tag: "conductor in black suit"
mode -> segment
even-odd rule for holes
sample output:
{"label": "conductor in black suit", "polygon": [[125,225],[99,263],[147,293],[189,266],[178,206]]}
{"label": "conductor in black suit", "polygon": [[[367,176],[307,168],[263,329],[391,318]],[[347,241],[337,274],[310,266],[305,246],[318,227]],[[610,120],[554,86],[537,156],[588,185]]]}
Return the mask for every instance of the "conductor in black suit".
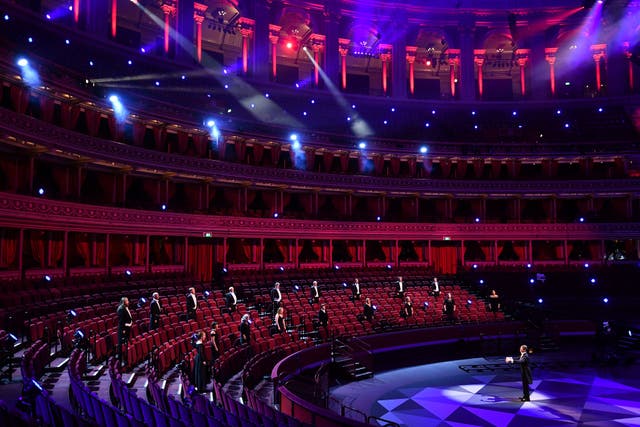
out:
{"label": "conductor in black suit", "polygon": [[123,346],[127,346],[130,335],[132,323],[132,317],[128,307],[129,305],[129,301],[127,297],[122,297],[119,305],[117,309],[118,323],[118,343],[116,351],[118,358],[122,361]]}
{"label": "conductor in black suit", "polygon": [[270,296],[272,303],[272,310],[274,314],[278,312],[277,311],[280,306],[280,304],[282,300],[282,294],[280,290],[280,283],[275,281],[274,288],[272,288],[270,292]]}
{"label": "conductor in black suit", "polygon": [[314,303],[318,303],[319,301],[320,296],[320,292],[318,288],[318,284],[317,281],[313,281],[310,290],[310,297],[309,302],[313,304]]}
{"label": "conductor in black suit", "polygon": [[226,306],[230,314],[236,311],[237,300],[237,296],[236,295],[233,287],[229,287],[228,292],[225,296],[225,300]]}
{"label": "conductor in black suit", "polygon": [[197,299],[194,287],[189,288],[189,292],[186,297],[187,318],[188,320],[192,319],[195,320],[196,318],[197,303]]}
{"label": "conductor in black suit", "polygon": [[160,304],[159,297],[159,293],[155,291],[152,295],[152,299],[150,305],[150,319],[149,330],[154,330],[158,328],[160,324],[160,316],[162,312],[162,308]]}
{"label": "conductor in black suit", "polygon": [[529,386],[532,382],[532,375],[529,363],[528,347],[525,345],[520,345],[520,357],[515,359],[512,357],[506,357],[505,362],[509,364],[514,363],[520,365],[521,376],[523,392],[523,396],[519,399],[524,402],[526,401],[530,401],[530,390]]}
{"label": "conductor in black suit", "polygon": [[353,283],[351,287],[353,301],[358,300],[360,299],[361,291],[361,286],[360,286],[358,278],[355,278]]}
{"label": "conductor in black suit", "polygon": [[327,328],[329,320],[327,311],[326,310],[326,305],[323,303],[318,313],[318,319],[319,325],[325,327],[323,328]]}

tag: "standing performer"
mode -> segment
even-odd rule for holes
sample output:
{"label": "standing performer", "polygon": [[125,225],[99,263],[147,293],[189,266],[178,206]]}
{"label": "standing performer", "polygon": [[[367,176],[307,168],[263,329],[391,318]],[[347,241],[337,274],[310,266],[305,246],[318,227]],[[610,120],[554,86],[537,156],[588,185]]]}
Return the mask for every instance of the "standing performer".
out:
{"label": "standing performer", "polygon": [[150,306],[150,319],[149,330],[153,330],[158,328],[160,323],[160,316],[162,312],[162,308],[160,304],[159,297],[159,293],[155,291],[152,295],[152,300]]}
{"label": "standing performer", "polygon": [[123,361],[123,346],[127,346],[130,335],[132,323],[132,317],[128,307],[129,305],[129,301],[127,297],[122,297],[119,305],[117,309],[118,323],[118,342],[116,352],[117,357],[121,361]]}
{"label": "standing performer", "polygon": [[526,401],[530,401],[530,390],[529,386],[532,382],[532,374],[529,365],[528,347],[525,345],[520,345],[520,356],[517,360],[512,357],[505,357],[505,363],[509,364],[514,363],[520,365],[521,376],[523,392],[523,396],[519,399],[524,402]]}

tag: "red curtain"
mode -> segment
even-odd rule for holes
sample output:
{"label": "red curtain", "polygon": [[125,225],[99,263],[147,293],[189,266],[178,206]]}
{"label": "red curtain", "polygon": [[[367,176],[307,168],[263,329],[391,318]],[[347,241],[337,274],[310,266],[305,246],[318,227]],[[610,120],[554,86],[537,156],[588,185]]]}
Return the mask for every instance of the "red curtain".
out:
{"label": "red curtain", "polygon": [[339,157],[340,161],[341,172],[345,173],[348,171],[349,159],[349,153],[345,152],[341,153]]}
{"label": "red curtain", "polygon": [[226,145],[227,145],[226,141],[223,139],[221,139],[218,144],[218,158],[221,160],[225,160]]}
{"label": "red curtain", "polygon": [[382,175],[382,174],[384,170],[384,157],[381,155],[377,154],[373,155],[374,170],[376,175]]}
{"label": "red curtain", "polygon": [[[305,150],[306,170],[309,171],[314,171],[315,161],[315,149],[311,148],[306,148]],[[291,150],[292,162],[295,163],[295,156],[293,150]]]}
{"label": "red curtain", "polygon": [[332,152],[326,150],[323,154],[323,163],[324,171],[327,172],[331,172],[331,169],[334,156]]}
{"label": "red curtain", "polygon": [[408,165],[410,177],[415,177],[416,173],[416,169],[417,159],[414,157],[409,157],[408,160]]}
{"label": "red curtain", "polygon": [[277,144],[270,146],[271,150],[271,157],[272,163],[275,167],[278,164],[281,150],[281,146]]}
{"label": "red curtain", "polygon": [[189,137],[188,133],[187,133],[183,131],[178,131],[177,133],[178,147],[178,151],[180,154],[184,154],[187,152],[188,146]]}
{"label": "red curtain", "polygon": [[96,265],[102,267],[106,266],[106,241],[104,240],[97,240],[96,243],[96,251],[95,255],[96,259]]}
{"label": "red curtain", "polygon": [[52,123],[54,111],[55,104],[54,100],[42,94],[40,94],[39,98],[42,115],[42,120],[48,123]]}
{"label": "red curtain", "polygon": [[261,165],[262,160],[264,152],[264,145],[257,143],[253,145],[253,159],[255,164],[257,165]]}
{"label": "red curtain", "polygon": [[17,233],[8,233],[4,232],[0,241],[1,248],[0,253],[3,255],[0,259],[0,268],[11,268],[14,264],[17,258],[17,251],[19,240]]}
{"label": "red curtain", "polygon": [[424,158],[423,161],[423,165],[424,169],[427,174],[431,174],[433,163],[431,159]]}
{"label": "red curtain", "polygon": [[440,164],[442,172],[442,176],[445,178],[448,178],[450,173],[451,163],[449,160],[443,160],[445,159],[441,160],[440,159]]}
{"label": "red curtain", "polygon": [[75,129],[80,113],[79,107],[70,105],[66,103],[61,103],[61,112],[62,122],[63,126],[67,129],[71,129],[71,130]]}
{"label": "red curtain", "polygon": [[501,161],[499,160],[493,160],[492,163],[492,168],[493,178],[496,179],[500,176],[501,165]]}
{"label": "red curtain", "polygon": [[101,117],[99,112],[91,109],[85,109],[85,114],[89,135],[96,136],[98,132]]}
{"label": "red curtain", "polygon": [[63,236],[58,233],[51,235],[49,263],[48,267],[58,267],[63,257],[64,243]]}
{"label": "red curtain", "polygon": [[8,158],[4,156],[0,156],[0,166],[8,182],[8,190],[12,191],[18,188],[19,181],[17,171],[18,173],[18,167],[15,160]]}
{"label": "red curtain", "polygon": [[90,267],[91,263],[91,251],[89,243],[88,235],[86,234],[74,234],[75,247],[77,252],[83,260],[85,267]]}
{"label": "red curtain", "polygon": [[206,156],[207,152],[207,147],[209,142],[208,139],[208,134],[195,134],[197,135],[193,135],[193,140],[195,148],[196,154],[201,157],[202,157]]}
{"label": "red curtain", "polygon": [[158,126],[153,127],[153,131],[155,143],[155,149],[159,151],[165,151],[166,145],[166,132],[164,128],[162,126],[158,125]]}
{"label": "red curtain", "polygon": [[[146,131],[146,124],[139,122],[133,122],[133,145],[140,147],[144,146],[144,139]],[[113,118],[113,124],[115,130],[115,118]],[[110,122],[111,124],[111,119]],[[113,129],[112,132],[113,134]]]}
{"label": "red curtain", "polygon": [[46,264],[45,253],[45,241],[44,232],[31,231],[29,240],[33,259],[42,268],[44,268]]}
{"label": "red curtain", "polygon": [[439,274],[454,274],[457,272],[458,260],[458,248],[451,246],[445,246],[441,247],[433,246],[431,250],[432,259],[430,260],[435,272]]}
{"label": "red curtain", "polygon": [[478,179],[482,177],[484,168],[484,161],[481,159],[476,159],[474,163],[474,167],[475,177]]}
{"label": "red curtain", "polygon": [[246,145],[244,141],[235,140],[235,149],[236,157],[238,162],[244,162],[245,158],[246,150]]}
{"label": "red curtain", "polygon": [[456,175],[457,178],[464,178],[464,177],[466,173],[467,164],[466,160],[458,160],[457,164]]}
{"label": "red curtain", "polygon": [[391,171],[393,176],[396,177],[399,175],[400,171],[400,158],[396,156],[392,156],[390,160],[390,165]]}
{"label": "red curtain", "polygon": [[14,107],[17,113],[24,114],[28,106],[30,94],[30,90],[28,88],[20,86],[11,86],[10,92]]}
{"label": "red curtain", "polygon": [[192,242],[189,246],[188,266],[187,267],[188,272],[198,279],[209,282],[212,278],[212,262],[213,250],[212,243],[208,242],[205,243],[201,242]]}

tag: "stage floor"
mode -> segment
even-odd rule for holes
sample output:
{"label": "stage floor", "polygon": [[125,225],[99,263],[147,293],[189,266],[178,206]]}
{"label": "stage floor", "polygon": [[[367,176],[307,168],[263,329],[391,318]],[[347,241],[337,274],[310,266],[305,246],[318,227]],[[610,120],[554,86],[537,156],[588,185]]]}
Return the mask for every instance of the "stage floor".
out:
{"label": "stage floor", "polygon": [[[522,403],[519,399],[522,395],[519,368],[505,365],[502,358],[478,358],[445,362],[395,370],[378,374],[373,378],[331,388],[331,396],[345,405],[368,414],[411,427],[444,426],[530,426],[541,427],[562,425],[601,426],[640,426],[640,364],[606,366],[588,361],[577,362],[569,355],[533,356],[531,360],[534,367],[531,401]],[[347,409],[348,417],[363,420],[354,413],[351,417]]]}

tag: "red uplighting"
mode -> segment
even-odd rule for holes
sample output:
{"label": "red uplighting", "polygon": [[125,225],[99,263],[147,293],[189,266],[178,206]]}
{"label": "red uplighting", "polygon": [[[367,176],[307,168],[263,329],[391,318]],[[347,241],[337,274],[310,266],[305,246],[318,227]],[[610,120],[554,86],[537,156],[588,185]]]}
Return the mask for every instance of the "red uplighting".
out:
{"label": "red uplighting", "polygon": [[293,45],[293,43],[291,42],[287,42],[286,44],[286,48],[288,49],[292,49]]}

